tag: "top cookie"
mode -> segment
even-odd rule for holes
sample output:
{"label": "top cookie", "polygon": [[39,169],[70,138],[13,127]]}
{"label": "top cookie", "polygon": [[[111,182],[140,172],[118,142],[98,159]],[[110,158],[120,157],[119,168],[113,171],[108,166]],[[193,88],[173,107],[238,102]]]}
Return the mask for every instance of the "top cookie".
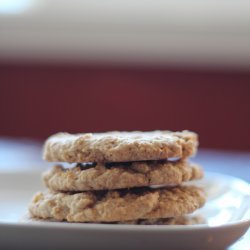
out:
{"label": "top cookie", "polygon": [[127,132],[115,132],[78,134],[58,133],[48,138],[44,146],[43,158],[48,161],[55,162],[125,162],[132,161],[155,160],[177,157],[178,158],[185,158],[196,153],[196,151],[198,144],[198,137],[196,133],[188,131],[177,132],[165,131],[139,132],[141,131]]}

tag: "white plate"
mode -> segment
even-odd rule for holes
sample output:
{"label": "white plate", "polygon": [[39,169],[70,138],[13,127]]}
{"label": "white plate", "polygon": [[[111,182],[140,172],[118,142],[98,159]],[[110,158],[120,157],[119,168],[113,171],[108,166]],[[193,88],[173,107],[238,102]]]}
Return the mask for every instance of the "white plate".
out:
{"label": "white plate", "polygon": [[56,247],[65,249],[69,248],[94,249],[100,248],[105,249],[167,249],[179,248],[188,249],[200,248],[205,249],[223,249],[230,245],[238,239],[246,232],[250,225],[250,212],[249,208],[250,186],[245,182],[236,178],[224,175],[212,173],[207,173],[205,179],[196,183],[205,187],[208,195],[208,200],[204,208],[198,212],[207,219],[207,224],[199,225],[181,226],[151,225],[120,225],[67,223],[49,222],[20,222],[20,218],[26,213],[27,204],[35,192],[43,188],[40,182],[40,173],[23,173],[6,173],[0,174],[0,248],[3,247],[41,248],[52,249]]}

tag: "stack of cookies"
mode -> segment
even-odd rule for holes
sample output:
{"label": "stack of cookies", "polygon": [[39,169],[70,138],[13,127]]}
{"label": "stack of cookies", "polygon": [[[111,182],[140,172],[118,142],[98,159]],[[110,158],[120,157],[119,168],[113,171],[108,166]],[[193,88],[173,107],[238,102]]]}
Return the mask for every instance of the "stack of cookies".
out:
{"label": "stack of cookies", "polygon": [[35,219],[76,222],[115,223],[148,224],[183,224],[198,223],[195,218],[187,219],[186,215],[191,213],[205,204],[205,196],[203,190],[195,186],[183,184],[183,182],[203,178],[203,170],[197,165],[189,162],[187,158],[195,154],[198,146],[197,134],[189,131],[176,132],[166,131],[140,132],[111,132],[91,134],[77,134],[59,133],[48,138],[44,147],[44,159],[51,162],[62,162],[73,163],[72,167],[65,167],[57,164],[49,171],[43,174],[43,179],[48,191],[36,194],[31,203],[29,209],[31,217]]}

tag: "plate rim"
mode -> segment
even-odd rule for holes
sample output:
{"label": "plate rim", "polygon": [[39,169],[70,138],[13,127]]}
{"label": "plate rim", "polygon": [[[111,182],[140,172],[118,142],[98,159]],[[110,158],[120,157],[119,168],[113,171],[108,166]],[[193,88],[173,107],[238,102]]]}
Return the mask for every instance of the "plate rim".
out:
{"label": "plate rim", "polygon": [[77,223],[55,222],[9,222],[0,222],[0,229],[3,227],[15,227],[36,228],[40,228],[61,229],[68,230],[66,229],[83,230],[103,230],[107,231],[108,230],[113,231],[111,230],[124,231],[138,231],[138,229],[145,231],[151,230],[156,231],[183,231],[206,230],[210,230],[223,229],[235,227],[240,226],[246,226],[250,227],[250,218],[242,220],[231,222],[219,225],[210,226],[206,224],[194,225],[143,225],[109,224],[87,223]]}

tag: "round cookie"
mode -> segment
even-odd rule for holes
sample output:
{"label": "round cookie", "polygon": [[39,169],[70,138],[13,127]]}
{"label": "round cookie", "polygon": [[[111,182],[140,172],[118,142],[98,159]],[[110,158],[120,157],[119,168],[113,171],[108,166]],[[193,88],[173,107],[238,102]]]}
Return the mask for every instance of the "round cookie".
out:
{"label": "round cookie", "polygon": [[106,222],[125,221],[141,219],[167,218],[181,216],[192,212],[204,205],[205,201],[205,197],[204,193],[200,188],[193,186],[182,186],[169,189],[163,188],[159,189],[141,188],[129,190],[109,191],[97,191],[78,193],[38,193],[33,199],[29,207],[30,215],[42,219],[55,219],[60,221],[77,222]]}
{"label": "round cookie", "polygon": [[[141,225],[188,225],[205,224],[206,220],[200,215],[189,215],[185,216],[182,216],[171,218],[148,219],[141,219],[128,221],[110,222],[101,222],[99,223],[106,224],[120,224]],[[30,216],[30,214],[25,214],[20,220],[20,222],[30,223],[35,222],[44,222],[48,221],[53,222],[57,222],[57,220],[53,219],[46,219],[46,220],[33,217]],[[91,223],[89,222],[84,222],[87,223]],[[96,222],[91,222],[94,223]]]}
{"label": "round cookie", "polygon": [[159,131],[145,132],[136,131],[132,132],[115,132],[80,134],[58,133],[48,138],[44,146],[43,158],[48,161],[57,162],[121,162],[165,159],[175,157],[182,158],[186,158],[196,153],[196,151],[198,144],[198,137],[196,133],[188,131],[177,132],[165,131]]}
{"label": "round cookie", "polygon": [[73,168],[67,169],[59,165],[54,166],[53,169],[43,174],[43,179],[46,186],[53,191],[74,191],[107,190],[157,185],[167,185],[174,186],[179,185],[183,182],[203,178],[203,171],[198,165],[190,163],[186,161],[169,162],[167,161],[152,161],[150,162],[134,162],[123,164],[124,163],[112,164],[98,164],[94,167],[86,168],[79,165]]}

